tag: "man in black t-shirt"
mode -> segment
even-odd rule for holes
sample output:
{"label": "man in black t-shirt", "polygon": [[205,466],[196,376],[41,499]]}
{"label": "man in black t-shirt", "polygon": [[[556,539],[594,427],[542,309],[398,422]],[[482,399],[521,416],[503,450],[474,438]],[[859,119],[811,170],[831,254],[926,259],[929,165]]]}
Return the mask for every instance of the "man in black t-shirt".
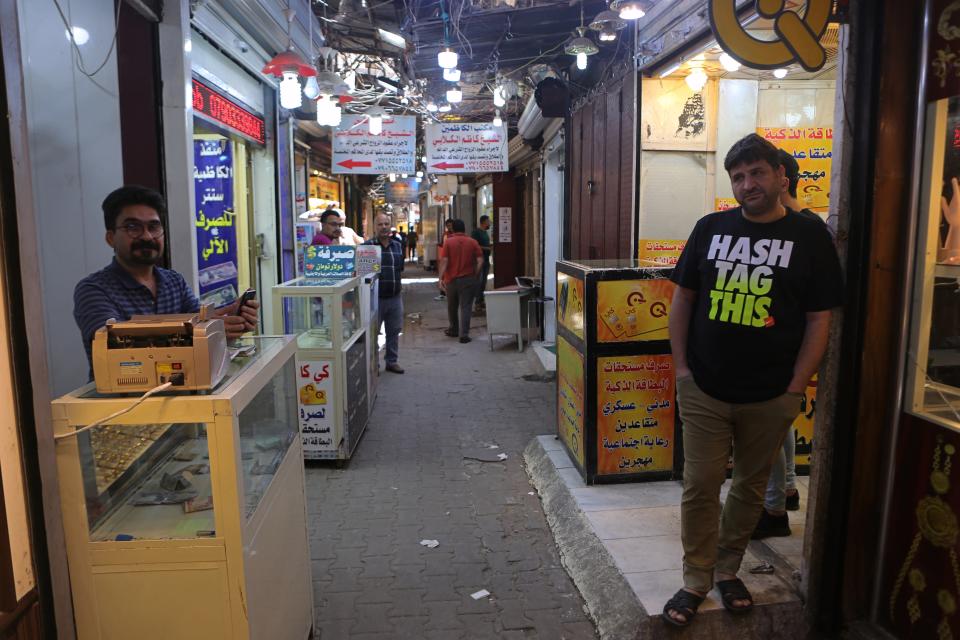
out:
{"label": "man in black t-shirt", "polygon": [[[754,133],[733,144],[724,162],[739,208],[707,215],[697,222],[671,278],[677,284],[669,317],[670,338],[675,367],[679,413],[683,424],[684,488],[681,512],[684,587],[664,606],[663,619],[676,626],[686,626],[715,582],[725,607],[733,613],[745,613],[752,608],[752,598],[737,575],[745,548],[759,518],[772,460],[799,411],[803,392],[826,350],[831,310],[841,304],[842,285],[839,261],[824,223],[791,212],[779,202],[784,172],[775,146]],[[731,441],[734,446],[733,481],[721,515],[719,500]]]}

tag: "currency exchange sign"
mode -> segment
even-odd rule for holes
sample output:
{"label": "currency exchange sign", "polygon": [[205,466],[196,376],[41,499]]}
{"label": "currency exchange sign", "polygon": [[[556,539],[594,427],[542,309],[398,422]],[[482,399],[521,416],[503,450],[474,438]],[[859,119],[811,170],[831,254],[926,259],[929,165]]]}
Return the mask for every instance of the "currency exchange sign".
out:
{"label": "currency exchange sign", "polygon": [[344,115],[339,126],[333,131],[332,172],[336,174],[366,174],[375,175],[393,173],[415,173],[416,135],[416,116],[383,116],[382,133],[373,136],[369,130],[369,121],[367,115]]}
{"label": "currency exchange sign", "polygon": [[473,173],[504,172],[509,170],[508,155],[508,138],[506,129],[503,125],[495,127],[491,122],[479,123],[461,123],[446,122],[426,125],[427,170],[432,173]]}

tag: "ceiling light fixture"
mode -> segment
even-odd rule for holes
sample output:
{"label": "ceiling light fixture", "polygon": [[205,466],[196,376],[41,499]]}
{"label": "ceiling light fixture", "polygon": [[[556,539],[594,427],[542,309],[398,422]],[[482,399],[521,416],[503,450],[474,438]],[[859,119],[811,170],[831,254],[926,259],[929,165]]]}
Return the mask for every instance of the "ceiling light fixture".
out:
{"label": "ceiling light fixture", "polygon": [[606,9],[595,16],[588,28],[601,33],[601,40],[604,40],[603,33],[605,30],[613,32],[613,36],[610,40],[616,39],[616,32],[627,26],[627,21],[623,19],[616,13],[608,9]]}
{"label": "ceiling light fixture", "polygon": [[725,70],[729,72],[735,72],[739,70],[741,66],[741,64],[731,56],[725,52],[722,52],[719,57],[719,61]]}
{"label": "ceiling light fixture", "polygon": [[90,35],[86,29],[78,26],[74,26],[69,29],[64,31],[68,41],[73,41],[76,45],[81,46],[85,44],[89,41]]}
{"label": "ceiling light fixture", "polygon": [[336,127],[341,123],[342,117],[342,109],[334,98],[330,95],[322,94],[317,102],[317,123],[322,126],[327,126]]}
{"label": "ceiling light fixture", "polygon": [[788,69],[784,68],[778,68],[773,71],[773,75],[778,79],[784,79],[788,74]]}
{"label": "ceiling light fixture", "polygon": [[704,88],[709,78],[702,68],[697,67],[691,70],[685,79],[687,85],[695,92],[699,92]]}
{"label": "ceiling light fixture", "polygon": [[396,174],[394,173],[390,173],[389,175],[388,173],[388,178],[389,182],[395,182],[396,180]]}
{"label": "ceiling light fixture", "polygon": [[427,103],[426,108],[428,112],[435,112],[439,109],[435,102],[431,101]]}
{"label": "ceiling light fixture", "polygon": [[310,100],[317,100],[321,94],[316,76],[310,76],[306,81],[303,87],[303,95]]}
{"label": "ceiling light fixture", "polygon": [[279,86],[280,92],[280,105],[285,109],[292,110],[302,107],[302,91],[297,72],[293,70],[287,70],[282,72],[282,79]]}
{"label": "ceiling light fixture", "polygon": [[288,109],[295,109],[300,107],[302,103],[302,90],[299,78],[307,78],[317,75],[317,70],[293,49],[292,40],[290,32],[292,22],[295,17],[295,13],[288,9],[286,15],[288,22],[288,49],[274,56],[263,68],[261,72],[281,79],[280,86],[280,99],[281,107]]}
{"label": "ceiling light fixture", "polygon": [[455,104],[461,102],[463,97],[462,91],[458,85],[454,85],[451,89],[447,90],[446,95],[447,101],[451,104]]}
{"label": "ceiling light fixture", "polygon": [[627,20],[636,20],[644,17],[648,8],[648,4],[642,0],[613,0],[610,4],[611,10],[618,13],[620,18]]}
{"label": "ceiling light fixture", "polygon": [[506,104],[506,100],[503,94],[502,88],[498,86],[493,90],[493,102],[496,107],[504,107]]}
{"label": "ceiling light fixture", "polygon": [[578,69],[583,70],[587,68],[587,57],[595,54],[599,52],[599,48],[590,39],[585,37],[586,28],[583,25],[584,20],[583,7],[583,0],[581,0],[580,7],[580,26],[576,28],[577,36],[565,45],[564,50],[565,54],[576,56],[576,64]]}
{"label": "ceiling light fixture", "polygon": [[498,108],[495,113],[495,116],[493,120],[493,126],[496,127],[501,127],[503,124],[500,111]]}
{"label": "ceiling light fixture", "polygon": [[451,69],[457,67],[458,61],[458,54],[452,50],[448,45],[447,47],[438,53],[438,63],[441,68],[446,69]]}
{"label": "ceiling light fixture", "polygon": [[461,77],[461,71],[455,67],[451,69],[444,69],[443,74],[444,80],[451,82],[458,82]]}
{"label": "ceiling light fixture", "polygon": [[438,109],[439,112],[444,113],[450,112],[452,108],[450,104],[446,103],[445,103],[441,105],[440,105]]}
{"label": "ceiling light fixture", "polygon": [[617,34],[615,30],[608,27],[606,27],[599,31],[598,40],[602,42],[611,42],[616,40]]}
{"label": "ceiling light fixture", "polygon": [[377,30],[377,34],[380,40],[395,47],[402,49],[406,49],[406,40],[401,35],[379,28]]}

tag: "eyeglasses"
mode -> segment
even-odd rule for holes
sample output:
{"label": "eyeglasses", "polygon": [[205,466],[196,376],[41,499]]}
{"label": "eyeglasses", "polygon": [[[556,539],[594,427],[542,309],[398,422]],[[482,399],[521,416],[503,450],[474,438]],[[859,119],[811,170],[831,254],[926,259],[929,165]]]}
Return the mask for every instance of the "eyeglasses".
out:
{"label": "eyeglasses", "polygon": [[327,221],[322,224],[328,225],[334,227],[343,227],[344,225],[343,223],[335,222],[331,222]]}
{"label": "eyeglasses", "polygon": [[145,225],[139,222],[129,221],[114,228],[117,230],[123,230],[126,234],[132,238],[137,239],[143,236],[145,230],[149,232],[152,237],[158,238],[164,236],[164,229],[163,224],[159,221],[151,221]]}

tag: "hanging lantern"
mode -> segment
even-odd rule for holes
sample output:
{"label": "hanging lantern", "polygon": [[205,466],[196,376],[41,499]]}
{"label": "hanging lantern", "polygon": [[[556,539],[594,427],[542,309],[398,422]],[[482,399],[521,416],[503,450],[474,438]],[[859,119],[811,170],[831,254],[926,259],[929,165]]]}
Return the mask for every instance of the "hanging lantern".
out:
{"label": "hanging lantern", "polygon": [[302,103],[302,91],[299,78],[309,78],[317,75],[317,70],[295,51],[289,49],[278,54],[263,67],[262,73],[280,78],[280,102],[282,107],[286,109],[295,109],[300,107]]}
{"label": "hanging lantern", "polygon": [[587,57],[595,54],[599,52],[599,48],[588,38],[584,36],[585,30],[582,26],[577,28],[578,36],[566,44],[564,51],[566,54],[576,56],[578,69],[584,70],[587,65]]}

